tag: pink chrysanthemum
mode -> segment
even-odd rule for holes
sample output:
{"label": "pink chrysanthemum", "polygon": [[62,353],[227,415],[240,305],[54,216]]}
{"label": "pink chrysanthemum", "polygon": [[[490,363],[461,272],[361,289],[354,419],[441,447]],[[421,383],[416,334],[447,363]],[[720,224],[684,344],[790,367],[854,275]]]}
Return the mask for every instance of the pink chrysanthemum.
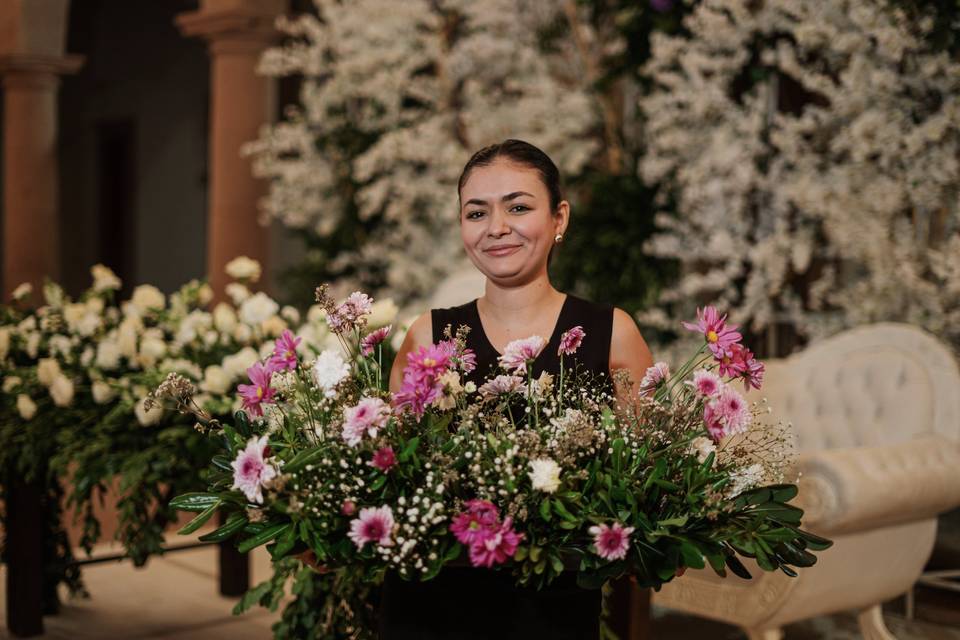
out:
{"label": "pink chrysanthemum", "polygon": [[506,369],[515,373],[526,373],[528,361],[535,360],[546,345],[546,341],[541,336],[536,335],[512,341],[506,345],[504,352],[498,359],[501,366]]}
{"label": "pink chrysanthemum", "polygon": [[373,354],[375,347],[383,341],[392,329],[392,324],[375,330],[363,338],[361,342],[361,351],[364,356],[370,356]]}
{"label": "pink chrysanthemum", "polygon": [[259,416],[263,415],[262,405],[272,403],[276,391],[270,385],[273,368],[260,362],[256,362],[246,371],[252,384],[239,384],[237,389],[242,398],[242,407],[252,416]]}
{"label": "pink chrysanthemum", "polygon": [[579,325],[570,329],[562,334],[558,351],[558,355],[570,355],[576,352],[581,344],[585,334],[583,327]]}
{"label": "pink chrysanthemum", "polygon": [[501,374],[481,385],[478,390],[482,396],[495,396],[516,391],[523,387],[523,379],[515,375],[507,375]]}
{"label": "pink chrysanthemum", "polygon": [[752,357],[752,353],[741,344],[734,344],[722,355],[716,358],[720,375],[732,378],[737,378],[743,375],[748,369],[748,362]]}
{"label": "pink chrysanthemum", "polygon": [[286,329],[275,342],[274,349],[270,362],[271,368],[276,371],[285,370],[292,370],[296,369],[298,362],[296,350],[302,339],[294,335],[290,330]]}
{"label": "pink chrysanthemum", "polygon": [[391,415],[389,406],[380,398],[364,397],[355,406],[344,409],[344,423],[342,431],[342,437],[350,446],[357,446],[365,434],[375,438],[380,429],[386,425]]}
{"label": "pink chrysanthemum", "polygon": [[639,391],[639,395],[652,395],[660,384],[669,378],[670,373],[668,364],[664,362],[657,362],[646,370],[645,374],[640,384]]}
{"label": "pink chrysanthemum", "polygon": [[389,506],[385,505],[378,508],[368,507],[361,510],[358,517],[352,521],[348,535],[358,548],[362,549],[366,543],[372,542],[384,547],[394,545],[391,537],[394,521],[392,511]]}
{"label": "pink chrysanthemum", "polygon": [[492,530],[499,525],[499,512],[496,506],[488,501],[475,499],[465,503],[467,511],[455,516],[449,528],[459,542],[466,545],[471,545],[481,541],[491,534]]}
{"label": "pink chrysanthemum", "polygon": [[443,386],[435,379],[429,376],[417,379],[411,374],[405,372],[400,390],[392,395],[392,405],[399,411],[409,410],[414,414],[418,422],[422,417],[427,407],[443,395]]}
{"label": "pink chrysanthemum", "polygon": [[693,376],[692,385],[696,393],[700,396],[707,398],[715,397],[720,391],[722,387],[722,381],[720,377],[708,370],[701,369],[694,372]]}
{"label": "pink chrysanthemum", "polygon": [[370,464],[382,472],[386,473],[396,464],[397,460],[394,450],[388,445],[377,450],[373,456]]}
{"label": "pink chrysanthemum", "polygon": [[743,380],[745,388],[748,391],[752,387],[758,390],[761,389],[764,377],[765,369],[765,365],[761,362],[753,358],[752,355],[746,360],[746,369],[741,376]]}
{"label": "pink chrysanthemum", "polygon": [[249,440],[245,448],[231,464],[234,471],[234,482],[231,488],[240,490],[244,493],[248,500],[259,504],[263,502],[261,488],[277,475],[276,469],[264,461],[269,452],[268,437],[264,436],[258,439],[254,437]]}
{"label": "pink chrysanthemum", "polygon": [[630,545],[629,538],[635,527],[624,527],[618,522],[614,522],[611,527],[604,524],[596,525],[589,528],[589,532],[594,536],[594,545],[597,555],[607,560],[619,560],[625,558]]}
{"label": "pink chrysanthemum", "polygon": [[523,536],[512,529],[512,518],[508,517],[497,527],[490,529],[488,535],[470,545],[469,552],[471,563],[474,567],[483,566],[489,568],[497,564],[501,564],[514,555],[518,545]]}
{"label": "pink chrysanthemum", "polygon": [[752,422],[752,414],[746,401],[738,392],[728,385],[723,385],[718,395],[707,404],[704,409],[704,421],[708,431],[712,438],[717,441],[724,437],[737,434],[746,430]]}
{"label": "pink chrysanthemum", "polygon": [[726,315],[721,316],[715,307],[708,306],[702,310],[698,309],[697,314],[698,320],[696,324],[686,322],[682,323],[685,328],[702,333],[707,341],[707,345],[716,358],[720,358],[727,354],[731,346],[738,343],[742,338],[741,334],[735,331],[737,325],[725,326]]}
{"label": "pink chrysanthemum", "polygon": [[476,369],[477,363],[477,359],[476,355],[472,349],[465,348],[460,355],[459,358],[460,367],[463,373],[467,374]]}
{"label": "pink chrysanthemum", "polygon": [[415,379],[437,378],[445,372],[449,366],[453,353],[449,347],[441,343],[419,348],[416,352],[407,354],[408,363],[404,370],[404,377],[409,375]]}

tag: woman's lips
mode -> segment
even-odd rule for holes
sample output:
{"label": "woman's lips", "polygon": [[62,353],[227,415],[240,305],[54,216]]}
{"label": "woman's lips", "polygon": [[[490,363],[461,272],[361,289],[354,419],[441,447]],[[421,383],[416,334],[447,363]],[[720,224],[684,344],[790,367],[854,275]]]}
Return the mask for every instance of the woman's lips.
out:
{"label": "woman's lips", "polygon": [[484,249],[485,253],[496,257],[500,257],[512,254],[521,247],[518,245],[514,245],[507,247],[492,249]]}

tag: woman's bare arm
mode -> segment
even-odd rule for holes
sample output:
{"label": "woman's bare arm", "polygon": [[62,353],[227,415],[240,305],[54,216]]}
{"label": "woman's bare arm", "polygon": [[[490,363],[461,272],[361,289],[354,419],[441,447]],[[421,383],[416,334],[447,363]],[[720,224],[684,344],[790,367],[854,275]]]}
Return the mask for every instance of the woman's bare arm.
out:
{"label": "woman's bare arm", "polygon": [[643,338],[635,321],[628,313],[619,308],[615,308],[609,358],[609,368],[611,372],[617,369],[625,369],[629,372],[631,381],[631,388],[620,390],[617,395],[618,404],[625,406],[625,401],[637,398],[640,383],[648,368],[654,364],[652,355],[648,346]]}
{"label": "woman's bare arm", "polygon": [[396,356],[390,373],[389,386],[390,393],[396,393],[402,384],[403,370],[407,363],[407,355],[420,347],[429,345],[432,341],[432,328],[431,313],[427,311],[420,315],[411,325]]}

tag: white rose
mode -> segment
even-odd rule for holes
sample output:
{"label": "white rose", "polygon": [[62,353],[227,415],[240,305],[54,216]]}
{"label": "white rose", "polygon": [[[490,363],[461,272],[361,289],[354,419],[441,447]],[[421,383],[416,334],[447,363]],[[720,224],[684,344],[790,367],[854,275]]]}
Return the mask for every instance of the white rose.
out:
{"label": "white rose", "polygon": [[167,352],[167,346],[163,340],[154,336],[145,336],[141,343],[140,350],[138,358],[141,365],[145,368],[152,368]]}
{"label": "white rose", "polygon": [[159,366],[160,372],[164,374],[174,372],[182,374],[196,380],[202,379],[203,373],[198,365],[187,359],[183,358],[173,359],[169,358],[162,361]]}
{"label": "white rose", "polygon": [[140,285],[134,289],[130,302],[141,316],[151,310],[162,309],[165,305],[165,296],[159,289],[152,285]]}
{"label": "white rose", "polygon": [[139,423],[143,426],[150,426],[158,423],[163,415],[163,410],[161,407],[154,405],[148,412],[144,407],[145,397],[136,403],[134,407],[134,413]]}
{"label": "white rose", "polygon": [[91,391],[94,401],[98,404],[105,404],[116,397],[116,391],[107,383],[101,380],[93,381]]}
{"label": "white rose", "polygon": [[218,395],[225,395],[231,390],[232,380],[223,367],[216,365],[210,365],[204,371],[204,375],[202,383],[200,385],[201,390]]}
{"label": "white rose", "polygon": [[312,371],[314,380],[318,387],[323,390],[326,397],[331,398],[335,396],[335,387],[350,374],[350,366],[344,360],[340,353],[335,350],[329,349],[322,352],[313,364]]}
{"label": "white rose", "polygon": [[43,296],[48,306],[55,308],[61,308],[64,302],[65,295],[61,286],[52,282],[46,282],[43,286]]}
{"label": "white rose", "polygon": [[290,325],[295,326],[300,323],[300,313],[295,307],[288,305],[281,308],[280,316],[287,321]]}
{"label": "white rose", "polygon": [[242,284],[234,282],[235,283],[230,283],[225,286],[225,291],[232,301],[234,305],[239,305],[248,298],[251,296],[250,292],[248,288]]}
{"label": "white rose", "polygon": [[233,336],[234,340],[241,344],[248,344],[251,340],[253,336],[253,332],[249,325],[243,324],[237,324],[233,332]]}
{"label": "white rose", "polygon": [[2,385],[2,391],[5,393],[9,393],[13,391],[16,387],[20,385],[22,381],[20,377],[16,376],[8,376],[4,378]]}
{"label": "white rose", "polygon": [[87,309],[85,304],[81,303],[69,303],[64,306],[63,311],[63,317],[67,324],[71,332],[77,333],[77,327],[80,323],[82,318],[86,313]]}
{"label": "white rose", "polygon": [[369,329],[374,329],[388,325],[394,322],[399,311],[397,306],[391,298],[385,298],[374,302],[367,320],[367,325]]}
{"label": "white rose", "polygon": [[0,360],[5,359],[9,352],[11,339],[11,328],[6,326],[4,327],[0,327]]}
{"label": "white rose", "polygon": [[205,332],[203,336],[203,340],[204,346],[209,347],[213,347],[218,341],[220,336],[218,332],[212,329]]}
{"label": "white rose", "polygon": [[27,421],[32,419],[36,413],[37,409],[37,406],[29,396],[25,394],[20,394],[17,396],[16,405],[17,409],[22,419]]}
{"label": "white rose", "polygon": [[706,460],[710,453],[715,452],[716,448],[714,442],[708,437],[701,436],[692,440],[690,444],[690,453],[696,453],[699,462],[702,463]]}
{"label": "white rose", "polygon": [[69,360],[72,343],[68,337],[63,335],[58,334],[50,337],[48,341],[48,351],[51,356],[61,355],[65,360]]}
{"label": "white rose", "polygon": [[205,283],[197,290],[197,297],[198,303],[202,306],[206,306],[212,301],[214,294],[212,287],[209,284]]}
{"label": "white rose", "polygon": [[17,331],[23,335],[24,335],[37,329],[37,322],[36,317],[31,315],[23,319],[17,326]]}
{"label": "white rose", "polygon": [[213,320],[215,328],[222,333],[231,334],[235,328],[238,322],[237,317],[232,307],[226,303],[220,302],[215,307],[213,311]]}
{"label": "white rose", "polygon": [[107,339],[102,341],[97,345],[96,356],[96,366],[104,370],[114,370],[120,366],[121,352],[119,345],[115,341]]}
{"label": "white rose", "polygon": [[56,406],[63,407],[69,406],[72,402],[74,394],[74,386],[71,380],[64,375],[60,374],[55,377],[49,388],[49,392]]}
{"label": "white rose", "polygon": [[49,387],[57,376],[61,375],[61,370],[59,364],[56,359],[50,358],[41,358],[38,363],[37,368],[37,377],[41,384]]}
{"label": "white rose", "polygon": [[33,286],[28,282],[24,282],[17,286],[12,292],[11,296],[13,300],[18,301],[27,297],[31,294],[33,290]]}
{"label": "white rose", "polygon": [[260,345],[259,350],[260,360],[266,360],[273,354],[274,350],[274,342],[266,341]]}
{"label": "white rose", "polygon": [[41,338],[41,334],[38,332],[29,332],[26,337],[26,350],[27,354],[31,359],[35,359],[37,357]]}
{"label": "white rose", "polygon": [[542,491],[548,493],[552,493],[556,491],[560,484],[560,467],[554,460],[547,458],[542,458],[530,461],[531,470],[528,474],[532,483],[533,489]]}
{"label": "white rose", "polygon": [[222,362],[222,367],[225,373],[230,377],[231,381],[245,375],[246,370],[259,360],[259,355],[256,350],[250,347],[246,347],[238,353],[225,357]]}
{"label": "white rose", "polygon": [[261,330],[268,336],[274,338],[279,337],[287,327],[286,323],[280,316],[274,315],[261,323]]}
{"label": "white rose", "polygon": [[81,354],[80,359],[80,364],[84,367],[88,367],[93,362],[95,355],[95,351],[93,347],[88,345]]}
{"label": "white rose", "polygon": [[261,266],[259,262],[246,256],[240,256],[227,263],[225,267],[226,272],[231,278],[253,282],[258,281],[261,275]]}
{"label": "white rose", "polygon": [[256,326],[273,316],[279,311],[279,306],[273,299],[261,292],[258,293],[243,301],[239,310],[239,317],[245,323],[252,326]]}
{"label": "white rose", "polygon": [[102,264],[97,264],[91,267],[90,272],[93,279],[93,289],[98,292],[120,289],[122,282],[111,269]]}
{"label": "white rose", "polygon": [[139,332],[142,330],[142,323],[138,317],[132,316],[127,316],[121,323],[118,329],[117,338],[117,343],[121,353],[125,357],[131,360],[136,357],[137,351],[137,341]]}
{"label": "white rose", "polygon": [[180,344],[186,344],[192,342],[203,332],[212,326],[213,322],[211,314],[201,310],[194,310],[187,315],[182,321],[175,337],[175,341]]}

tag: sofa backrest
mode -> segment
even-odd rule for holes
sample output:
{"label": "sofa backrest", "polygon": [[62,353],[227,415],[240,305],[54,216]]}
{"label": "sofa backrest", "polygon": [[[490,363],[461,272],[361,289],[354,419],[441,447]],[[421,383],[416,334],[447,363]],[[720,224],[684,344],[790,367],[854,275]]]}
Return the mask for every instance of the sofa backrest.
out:
{"label": "sofa backrest", "polygon": [[750,395],[754,400],[759,394],[767,398],[773,411],[771,418],[793,423],[798,451],[892,444],[936,433],[955,441],[960,440],[960,372],[952,351],[933,336],[911,325],[881,322],[852,329],[815,343],[806,349],[785,359],[768,361],[766,381],[761,392]]}

